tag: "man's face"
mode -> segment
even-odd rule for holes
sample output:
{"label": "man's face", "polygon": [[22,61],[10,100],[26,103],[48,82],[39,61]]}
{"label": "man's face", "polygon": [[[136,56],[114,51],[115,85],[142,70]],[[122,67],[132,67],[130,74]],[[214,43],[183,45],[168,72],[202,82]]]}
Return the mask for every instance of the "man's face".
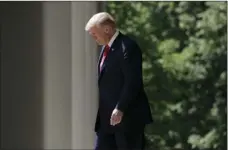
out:
{"label": "man's face", "polygon": [[89,33],[99,45],[103,45],[107,44],[106,41],[106,35],[102,27],[95,27],[97,26],[93,27],[89,30]]}

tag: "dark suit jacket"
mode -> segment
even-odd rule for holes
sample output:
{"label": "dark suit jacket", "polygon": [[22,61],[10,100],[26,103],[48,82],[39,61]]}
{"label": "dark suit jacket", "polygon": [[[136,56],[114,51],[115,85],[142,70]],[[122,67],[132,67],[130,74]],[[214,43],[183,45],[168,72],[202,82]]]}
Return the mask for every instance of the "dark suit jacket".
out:
{"label": "dark suit jacket", "polygon": [[[105,60],[102,67],[101,72],[99,71],[98,83],[99,89],[99,107],[96,122],[95,129],[96,133],[99,130],[106,132],[112,133],[118,130],[126,131],[139,130],[147,124],[152,122],[152,118],[148,102],[148,100],[143,87],[142,70],[142,56],[141,51],[139,47],[136,42],[131,39],[127,36],[120,33],[119,34],[116,39],[115,39]],[[110,125],[110,119],[112,112],[116,107],[124,113],[123,119],[119,125],[113,126]],[[98,64],[98,70],[101,59],[103,51],[103,47],[102,49]]]}

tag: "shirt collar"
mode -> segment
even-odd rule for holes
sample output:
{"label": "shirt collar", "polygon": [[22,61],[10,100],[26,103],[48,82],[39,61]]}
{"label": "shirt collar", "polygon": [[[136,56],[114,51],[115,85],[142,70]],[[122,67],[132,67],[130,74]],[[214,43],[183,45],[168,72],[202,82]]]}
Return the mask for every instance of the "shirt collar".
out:
{"label": "shirt collar", "polygon": [[119,32],[120,31],[116,30],[115,34],[114,34],[108,44],[109,47],[111,47],[114,41],[119,34]]}

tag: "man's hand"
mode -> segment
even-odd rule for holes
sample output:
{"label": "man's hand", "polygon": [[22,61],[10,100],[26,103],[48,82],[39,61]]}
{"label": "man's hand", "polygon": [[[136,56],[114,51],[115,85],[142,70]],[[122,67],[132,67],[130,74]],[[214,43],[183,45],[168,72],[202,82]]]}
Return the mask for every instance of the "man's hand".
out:
{"label": "man's hand", "polygon": [[123,116],[123,112],[122,112],[119,110],[115,108],[112,113],[110,120],[110,124],[114,126],[117,124],[119,124],[121,121]]}

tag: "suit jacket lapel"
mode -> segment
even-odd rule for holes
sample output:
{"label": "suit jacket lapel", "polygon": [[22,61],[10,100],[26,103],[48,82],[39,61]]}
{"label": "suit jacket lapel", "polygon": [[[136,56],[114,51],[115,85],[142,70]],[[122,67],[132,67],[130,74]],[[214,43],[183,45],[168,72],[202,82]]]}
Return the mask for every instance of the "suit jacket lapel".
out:
{"label": "suit jacket lapel", "polygon": [[101,60],[104,50],[105,46],[102,46],[101,51],[99,56],[97,68],[98,68],[98,75],[100,75],[100,66]]}
{"label": "suit jacket lapel", "polygon": [[[101,69],[99,76],[100,79],[104,71],[107,64],[109,58],[112,52],[111,49],[112,51],[112,45],[110,49],[110,50],[104,61],[102,66]],[[99,70],[100,68],[100,62],[98,68]],[[102,55],[103,55],[103,54],[102,53]],[[101,60],[100,59],[100,61],[101,61]]]}
{"label": "suit jacket lapel", "polygon": [[118,47],[116,47],[118,44],[119,39],[121,35],[121,33],[119,33],[119,34],[113,42],[112,47],[111,45],[110,50],[105,60],[104,61],[103,65],[102,66],[101,71],[99,70],[100,68],[100,64],[104,49],[105,46],[103,46],[102,51],[99,58],[98,69],[99,73],[99,77],[98,82],[100,80],[104,71],[106,66],[107,66],[107,63],[109,58],[112,54],[113,51],[116,51],[114,50]]}

